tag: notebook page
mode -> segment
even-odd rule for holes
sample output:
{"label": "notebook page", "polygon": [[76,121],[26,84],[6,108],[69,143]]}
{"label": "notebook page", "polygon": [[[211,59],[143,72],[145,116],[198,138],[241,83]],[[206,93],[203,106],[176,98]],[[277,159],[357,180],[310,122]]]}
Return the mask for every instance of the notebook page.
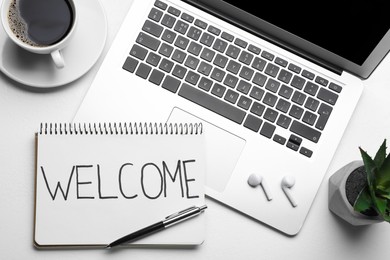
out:
{"label": "notebook page", "polygon": [[[37,246],[76,246],[80,245],[103,246],[123,236],[149,225],[162,220],[169,215],[194,205],[199,206],[204,205],[204,184],[205,164],[203,134],[164,135],[158,134],[82,134],[74,135],[64,134],[37,134],[36,193],[35,218],[35,242]],[[205,232],[204,213],[196,217],[140,240],[131,244],[154,245],[194,245],[203,243]]]}

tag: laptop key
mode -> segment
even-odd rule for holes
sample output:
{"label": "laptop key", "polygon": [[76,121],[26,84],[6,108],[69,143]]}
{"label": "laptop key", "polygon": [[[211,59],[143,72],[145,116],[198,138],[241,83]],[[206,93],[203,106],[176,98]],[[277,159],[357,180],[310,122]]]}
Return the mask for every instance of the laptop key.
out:
{"label": "laptop key", "polygon": [[188,55],[188,56],[185,62],[185,66],[186,66],[194,70],[196,69],[198,64],[199,64],[199,59],[196,58],[191,55]]}
{"label": "laptop key", "polygon": [[342,91],[342,87],[334,83],[330,83],[329,88],[330,89],[338,93],[340,93]]}
{"label": "laptop key", "polygon": [[203,29],[206,29],[207,25],[208,24],[198,19],[196,19],[194,23],[195,25]]}
{"label": "laptop key", "polygon": [[176,20],[177,19],[172,16],[168,14],[165,14],[161,22],[161,24],[162,24],[167,27],[170,28],[172,28],[176,21]]}
{"label": "laptop key", "polygon": [[180,85],[180,81],[178,79],[174,78],[171,76],[167,75],[164,80],[162,86],[165,89],[170,91],[174,93],[176,93]]}
{"label": "laptop key", "polygon": [[252,102],[252,100],[247,97],[242,95],[239,99],[237,105],[243,109],[246,110],[248,110]]}
{"label": "laptop key", "polygon": [[315,76],[315,74],[310,72],[306,70],[303,70],[302,72],[302,76],[308,79],[313,80]]}
{"label": "laptop key", "polygon": [[286,138],[283,137],[279,135],[275,134],[273,138],[274,141],[282,145],[284,145],[286,142]]}
{"label": "laptop key", "polygon": [[209,91],[210,90],[213,83],[210,79],[203,77],[202,77],[198,85],[198,87],[206,91]]}
{"label": "laptop key", "polygon": [[228,58],[220,54],[217,54],[214,60],[213,64],[221,68],[224,68],[226,65],[228,61]]}
{"label": "laptop key", "polygon": [[279,57],[278,57],[275,59],[275,63],[283,67],[286,67],[288,63],[287,61]]}
{"label": "laptop key", "polygon": [[279,71],[279,67],[273,64],[269,63],[268,64],[265,70],[265,73],[270,76],[275,77],[276,77]]}
{"label": "laptop key", "polygon": [[311,157],[313,153],[312,151],[304,147],[301,147],[300,151],[298,152],[301,154],[309,158],[311,158]]}
{"label": "laptop key", "polygon": [[245,81],[241,80],[240,81],[237,87],[237,89],[238,91],[244,94],[247,94],[251,88],[251,84]]}
{"label": "laptop key", "polygon": [[190,23],[192,23],[194,21],[194,17],[186,13],[183,13],[181,16],[182,19]]}
{"label": "laptop key", "polygon": [[193,26],[192,25],[188,31],[187,36],[192,39],[196,41],[200,38],[202,31],[199,29]]}
{"label": "laptop key", "polygon": [[163,43],[160,48],[159,50],[159,54],[160,54],[166,57],[170,57],[170,55],[171,55],[173,51],[173,47],[172,46],[165,43]]}
{"label": "laptop key", "polygon": [[174,7],[170,6],[168,9],[168,12],[172,14],[173,14],[173,15],[178,17],[181,13],[182,12]]}
{"label": "laptop key", "polygon": [[315,122],[317,118],[317,115],[314,114],[308,111],[306,111],[303,116],[302,121],[312,126]]}
{"label": "laptop key", "polygon": [[323,86],[327,86],[329,81],[319,76],[317,76],[315,80],[315,82]]}
{"label": "laptop key", "polygon": [[193,85],[196,85],[200,77],[200,75],[192,71],[189,71],[186,76],[185,81]]}
{"label": "laptop key", "polygon": [[281,114],[280,115],[276,123],[280,126],[286,129],[288,129],[291,123],[292,119],[289,117],[285,115]]}
{"label": "laptop key", "polygon": [[243,66],[240,72],[239,76],[245,79],[246,80],[250,81],[254,73],[254,70],[250,69],[249,67]]}
{"label": "laptop key", "polygon": [[210,74],[212,67],[211,65],[202,61],[200,65],[199,66],[197,71],[202,74],[206,76],[208,76]]}
{"label": "laptop key", "polygon": [[275,106],[276,103],[278,98],[274,95],[269,92],[268,91],[264,97],[262,102],[271,107]]}
{"label": "laptop key", "polygon": [[161,38],[165,41],[169,43],[173,43],[173,41],[174,41],[177,34],[174,32],[168,29],[166,29],[163,34]]}
{"label": "laptop key", "polygon": [[324,129],[327,122],[332,111],[332,107],[323,103],[322,103],[319,108],[318,111],[319,117],[317,122],[315,126],[317,129],[322,130]]}
{"label": "laptop key", "polygon": [[219,82],[222,82],[223,79],[226,73],[226,72],[215,67],[212,72],[211,74],[211,78]]}
{"label": "laptop key", "polygon": [[234,42],[235,45],[236,43],[236,45],[245,49],[248,44],[247,42],[241,39],[237,38],[236,39]]}
{"label": "laptop key", "polygon": [[201,45],[197,43],[192,41],[189,46],[188,48],[188,52],[189,52],[194,55],[197,56],[199,55],[202,49],[202,46]]}
{"label": "laptop key", "polygon": [[179,91],[179,96],[183,97],[195,103],[228,119],[241,125],[245,117],[246,113],[242,110],[232,105],[231,105],[224,101],[210,95],[202,91],[192,87],[190,85],[183,83]]}
{"label": "laptop key", "polygon": [[183,79],[187,71],[187,69],[177,64],[176,64],[172,72],[172,74],[180,79]]}
{"label": "laptop key", "polygon": [[275,122],[277,117],[279,113],[276,111],[270,108],[267,108],[264,114],[263,118],[271,122]]}
{"label": "laptop key", "polygon": [[321,100],[326,102],[332,105],[336,105],[335,104],[338,98],[338,95],[335,93],[328,90],[324,88],[321,88],[318,93],[317,97]]}
{"label": "laptop key", "polygon": [[184,36],[179,35],[176,40],[174,45],[179,48],[185,50],[187,47],[189,43],[189,39],[182,37]]}
{"label": "laptop key", "polygon": [[278,95],[279,95],[287,99],[289,99],[291,96],[293,92],[293,89],[288,86],[283,84],[280,89],[278,93]]}
{"label": "laptop key", "polygon": [[210,25],[207,30],[209,32],[217,36],[220,36],[218,35],[222,32],[221,31],[220,29],[215,27],[211,25]]}
{"label": "laptop key", "polygon": [[148,52],[148,50],[136,44],[134,44],[130,52],[130,56],[131,55],[141,60],[144,60]]}
{"label": "laptop key", "polygon": [[154,51],[156,51],[158,48],[160,44],[160,40],[157,39],[142,32],[140,32],[136,40],[137,43],[141,44],[141,45],[150,49]]}
{"label": "laptop key", "polygon": [[276,128],[275,126],[267,122],[264,122],[264,124],[260,132],[260,134],[268,138],[271,138]]}
{"label": "laptop key", "polygon": [[158,64],[161,58],[162,57],[157,54],[152,52],[150,52],[146,60],[147,63],[151,65],[156,67]]}
{"label": "laptop key", "polygon": [[267,62],[264,60],[260,58],[256,57],[253,62],[252,65],[252,67],[260,71],[264,71],[263,70]]}
{"label": "laptop key", "polygon": [[172,70],[174,63],[171,61],[165,58],[161,61],[161,62],[159,66],[160,69],[168,73]]}
{"label": "laptop key", "polygon": [[271,61],[273,60],[275,56],[272,54],[266,51],[264,51],[261,53],[261,57],[262,57],[270,61]]}
{"label": "laptop key", "polygon": [[149,14],[148,17],[150,19],[154,21],[159,22],[163,14],[163,12],[162,11],[155,8],[152,8],[152,9]]}
{"label": "laptop key", "polygon": [[318,107],[320,102],[317,100],[311,97],[308,97],[307,101],[306,99],[305,108],[306,108],[314,112],[316,111]]}
{"label": "laptop key", "polygon": [[251,91],[250,93],[250,97],[251,97],[259,101],[261,100],[265,92],[264,90],[259,88],[255,86],[254,86]]}
{"label": "laptop key", "polygon": [[204,32],[201,37],[200,42],[205,45],[209,47],[213,44],[215,37],[212,35],[208,33]]}
{"label": "laptop key", "polygon": [[211,91],[212,94],[218,97],[222,97],[224,94],[226,90],[226,87],[223,86],[217,83],[215,83]]}
{"label": "laptop key", "polygon": [[227,55],[232,58],[235,59],[237,58],[240,52],[240,49],[238,47],[231,45],[229,45],[228,50],[227,48],[226,55]]}
{"label": "laptop key", "polygon": [[262,116],[263,113],[265,109],[265,106],[263,104],[256,102],[254,102],[250,110],[250,112],[256,115],[261,116]]}
{"label": "laptop key", "polygon": [[205,48],[204,47],[200,56],[203,59],[209,62],[211,62],[215,55],[215,52],[210,49],[206,47]]}
{"label": "laptop key", "polygon": [[260,55],[261,50],[260,48],[251,44],[248,46],[248,50],[253,53],[258,55],[259,53]]}
{"label": "laptop key", "polygon": [[161,37],[160,36],[164,28],[161,26],[149,20],[146,20],[142,28],[142,30],[151,34],[157,37]]}
{"label": "laptop key", "polygon": [[222,32],[221,37],[226,40],[230,42],[232,42],[234,40],[234,36],[226,32]]}
{"label": "laptop key", "polygon": [[182,51],[178,49],[175,49],[174,54],[173,52],[172,58],[173,60],[179,63],[183,63],[184,60],[186,56],[186,54]]}
{"label": "laptop key", "polygon": [[267,78],[266,76],[258,72],[256,72],[253,78],[252,82],[256,84],[256,85],[263,86],[264,86],[265,82],[266,82]]}
{"label": "laptop key", "polygon": [[180,21],[177,22],[174,28],[175,31],[181,33],[181,34],[185,34],[187,32],[189,25],[189,24],[185,22],[180,20]]}
{"label": "laptop key", "polygon": [[274,93],[276,93],[278,91],[280,84],[279,82],[274,80],[270,78],[267,82],[267,84],[265,86],[266,89]]}
{"label": "laptop key", "polygon": [[123,69],[132,73],[134,72],[139,62],[135,59],[131,57],[127,57],[127,58],[123,66],[122,67]]}
{"label": "laptop key", "polygon": [[239,93],[236,92],[230,89],[229,89],[226,94],[224,98],[224,100],[225,100],[233,104],[235,104],[239,96]]}
{"label": "laptop key", "polygon": [[233,60],[230,60],[226,68],[228,71],[234,74],[237,74],[241,67],[241,65],[237,62]]}
{"label": "laptop key", "polygon": [[305,86],[304,91],[305,92],[313,96],[315,96],[319,88],[319,86],[318,85],[308,81]]}
{"label": "laptop key", "polygon": [[163,10],[166,10],[167,6],[167,4],[161,1],[157,0],[156,2],[155,0],[154,6],[155,6]]}
{"label": "laptop key", "polygon": [[304,109],[298,106],[294,105],[293,104],[290,110],[289,115],[297,119],[300,119],[304,111]]}
{"label": "laptop key", "polygon": [[301,72],[301,68],[298,66],[294,64],[290,63],[288,67],[289,70],[298,74]]}
{"label": "laptop key", "polygon": [[136,70],[136,75],[144,79],[146,79],[148,76],[152,68],[149,66],[143,63],[141,63],[138,67],[137,72]]}
{"label": "laptop key", "polygon": [[249,114],[245,120],[244,124],[244,128],[245,127],[255,132],[258,132],[262,123],[262,121],[261,119],[250,114]]}
{"label": "laptop key", "polygon": [[154,69],[151,74],[149,78],[149,81],[157,85],[160,85],[165,74],[162,72],[156,69]]}
{"label": "laptop key", "polygon": [[216,40],[213,46],[213,49],[222,53],[224,53],[227,47],[228,43],[220,39],[216,39]]}
{"label": "laptop key", "polygon": [[254,55],[249,53],[245,51],[242,51],[240,57],[239,56],[239,61],[247,65],[251,65],[249,64],[251,63],[254,56]]}
{"label": "laptop key", "polygon": [[284,69],[282,69],[279,74],[278,76],[278,80],[282,81],[284,83],[288,84],[290,81],[292,77],[292,73]]}
{"label": "laptop key", "polygon": [[301,77],[300,77],[296,75],[293,78],[292,82],[291,83],[292,86],[300,90],[302,89],[306,81],[306,80]]}
{"label": "laptop key", "polygon": [[298,121],[294,120],[291,125],[290,130],[292,132],[311,141],[315,143],[317,143],[322,133]]}

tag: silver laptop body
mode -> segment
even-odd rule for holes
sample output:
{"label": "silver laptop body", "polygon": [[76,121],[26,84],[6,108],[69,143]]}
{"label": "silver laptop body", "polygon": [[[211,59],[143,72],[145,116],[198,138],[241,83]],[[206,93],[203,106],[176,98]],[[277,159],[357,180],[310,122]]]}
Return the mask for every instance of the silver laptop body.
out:
{"label": "silver laptop body", "polygon": [[[208,196],[286,234],[295,235],[300,231],[340,140],[363,90],[362,78],[367,77],[386,54],[390,45],[388,30],[372,52],[368,52],[368,58],[360,57],[360,61],[353,62],[291,33],[260,18],[261,12],[251,11],[250,6],[238,6],[240,1],[225,1],[135,0],[73,121],[82,122],[202,122],[206,134],[207,152],[207,169],[206,192]],[[253,187],[247,183],[251,174],[262,177],[262,185]],[[296,184],[290,188],[282,189],[282,180],[286,177],[293,178]],[[306,31],[321,29],[309,23]],[[292,19],[289,23],[301,27],[296,19]],[[276,18],[281,11],[281,6],[274,10]],[[296,204],[287,199],[285,189]]]}

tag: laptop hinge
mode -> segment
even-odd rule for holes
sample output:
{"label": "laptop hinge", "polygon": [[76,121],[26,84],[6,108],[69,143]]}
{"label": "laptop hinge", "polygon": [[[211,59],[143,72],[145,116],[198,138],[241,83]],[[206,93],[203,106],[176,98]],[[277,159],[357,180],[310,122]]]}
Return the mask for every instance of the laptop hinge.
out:
{"label": "laptop hinge", "polygon": [[215,8],[209,6],[205,4],[199,2],[195,0],[182,0],[182,1],[194,6],[225,21],[238,27],[248,32],[274,44],[293,53],[314,63],[338,75],[342,75],[343,69],[320,58],[314,56],[301,49],[295,48],[290,46],[286,43],[280,40],[277,40],[270,36],[266,33],[260,31],[252,26],[241,21],[238,21],[232,17],[228,15],[223,13]]}

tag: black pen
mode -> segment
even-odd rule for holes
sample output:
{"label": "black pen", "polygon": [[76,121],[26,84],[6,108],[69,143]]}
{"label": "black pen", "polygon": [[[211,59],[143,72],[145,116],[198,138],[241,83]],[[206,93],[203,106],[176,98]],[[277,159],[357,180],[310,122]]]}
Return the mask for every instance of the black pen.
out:
{"label": "black pen", "polygon": [[106,246],[106,248],[111,248],[121,244],[131,242],[156,232],[167,228],[171,226],[179,223],[188,219],[196,216],[203,212],[208,206],[204,205],[200,207],[193,206],[182,211],[173,214],[168,216],[163,220],[139,230],[135,232],[118,239]]}

